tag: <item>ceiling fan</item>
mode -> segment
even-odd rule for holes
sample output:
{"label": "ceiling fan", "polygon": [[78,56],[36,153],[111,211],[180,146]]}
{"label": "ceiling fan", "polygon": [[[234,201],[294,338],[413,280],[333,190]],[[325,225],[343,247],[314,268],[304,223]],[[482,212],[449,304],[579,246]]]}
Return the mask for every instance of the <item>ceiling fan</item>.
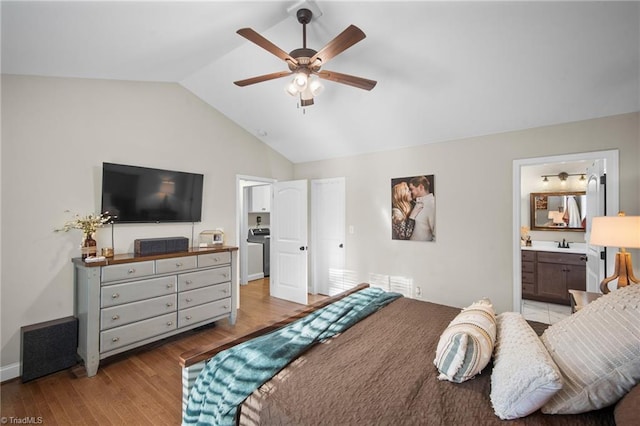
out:
{"label": "ceiling fan", "polygon": [[237,31],[238,34],[273,54],[287,63],[289,71],[281,71],[237,81],[233,83],[242,87],[295,74],[294,80],[286,88],[287,93],[293,96],[299,95],[302,107],[313,105],[313,98],[319,94],[323,88],[322,84],[315,77],[344,84],[366,90],[372,90],[377,83],[376,81],[341,73],[320,69],[331,59],[365,38],[364,32],[354,25],[351,25],[318,51],[306,47],[306,25],[311,21],[313,14],[311,10],[303,8],[298,10],[296,14],[298,22],[303,25],[303,46],[288,53],[278,47],[252,29],[244,28]]}

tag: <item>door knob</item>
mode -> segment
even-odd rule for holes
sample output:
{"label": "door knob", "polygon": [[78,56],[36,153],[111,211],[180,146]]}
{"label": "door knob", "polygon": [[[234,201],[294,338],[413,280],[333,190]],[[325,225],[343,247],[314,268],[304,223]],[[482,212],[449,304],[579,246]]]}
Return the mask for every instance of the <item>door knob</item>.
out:
{"label": "door knob", "polygon": [[340,245],[339,243],[339,248],[343,248],[344,245],[341,243]]}
{"label": "door knob", "polygon": [[308,248],[305,246],[300,246],[299,250],[302,251],[304,251]]}

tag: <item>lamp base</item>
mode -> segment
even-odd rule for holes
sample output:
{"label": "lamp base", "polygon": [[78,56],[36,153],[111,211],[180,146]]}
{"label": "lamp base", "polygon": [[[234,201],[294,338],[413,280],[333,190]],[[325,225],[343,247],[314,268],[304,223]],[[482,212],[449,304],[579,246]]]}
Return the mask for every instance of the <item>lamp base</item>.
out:
{"label": "lamp base", "polygon": [[640,285],[640,281],[634,276],[632,263],[630,253],[623,251],[619,251],[616,255],[614,274],[610,277],[605,278],[600,285],[600,289],[603,294],[607,294],[609,291],[608,283],[618,278],[617,288],[628,286],[630,281]]}

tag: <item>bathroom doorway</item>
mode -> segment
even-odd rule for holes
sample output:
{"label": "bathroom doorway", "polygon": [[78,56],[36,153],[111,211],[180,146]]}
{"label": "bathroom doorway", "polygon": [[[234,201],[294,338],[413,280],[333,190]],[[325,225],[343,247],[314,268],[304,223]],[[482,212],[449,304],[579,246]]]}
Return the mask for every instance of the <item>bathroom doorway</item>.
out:
{"label": "bathroom doorway", "polygon": [[[539,179],[542,183],[543,175],[542,170],[556,170],[565,167],[584,167],[584,173],[587,174],[587,167],[595,161],[602,161],[606,172],[607,191],[605,196],[606,214],[617,213],[619,208],[619,169],[618,150],[603,151],[514,160],[513,165],[513,265],[513,311],[522,312],[522,272],[521,249],[521,226],[529,226],[529,194],[531,190],[531,179]],[[614,253],[607,253],[607,263],[612,265]],[[587,229],[590,229],[590,223],[591,217],[586,217]],[[582,244],[589,244],[585,239]],[[594,291],[588,287],[587,291]],[[604,271],[604,262],[601,267]]]}

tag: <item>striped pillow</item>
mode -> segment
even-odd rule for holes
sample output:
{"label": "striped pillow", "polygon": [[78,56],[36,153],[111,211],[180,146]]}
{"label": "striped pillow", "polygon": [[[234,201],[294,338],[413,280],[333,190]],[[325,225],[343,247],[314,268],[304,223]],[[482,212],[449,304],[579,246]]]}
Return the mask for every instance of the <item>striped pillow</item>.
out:
{"label": "striped pillow", "polygon": [[558,414],[575,414],[602,408],[613,404],[625,395],[635,384],[640,383],[640,285],[634,284],[613,291],[597,299],[569,317],[549,327],[540,338],[562,373],[564,384],[563,388],[542,407],[543,413]]}
{"label": "striped pillow", "polygon": [[475,376],[487,365],[491,357],[496,337],[496,322],[495,313],[490,299],[482,299],[468,307],[455,317],[441,335],[437,347],[434,363],[440,373],[439,379],[459,383],[463,382]]}

